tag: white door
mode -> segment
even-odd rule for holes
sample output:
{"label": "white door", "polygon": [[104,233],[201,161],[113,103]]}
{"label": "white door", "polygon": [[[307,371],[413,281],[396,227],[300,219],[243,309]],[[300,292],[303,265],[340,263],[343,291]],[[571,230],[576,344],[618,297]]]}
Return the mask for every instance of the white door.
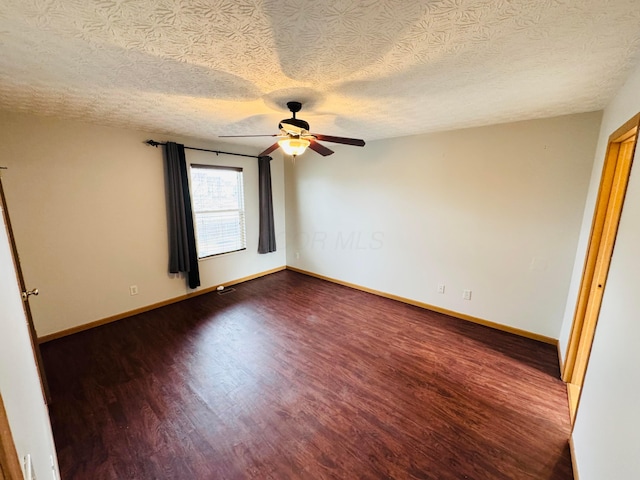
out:
{"label": "white door", "polygon": [[59,472],[47,405],[46,405],[34,350],[32,337],[23,305],[22,292],[18,281],[9,234],[6,228],[6,211],[2,208],[0,212],[0,287],[0,388],[9,426],[21,468],[26,471],[24,464],[26,458],[30,459],[33,474],[39,479],[59,479]]}

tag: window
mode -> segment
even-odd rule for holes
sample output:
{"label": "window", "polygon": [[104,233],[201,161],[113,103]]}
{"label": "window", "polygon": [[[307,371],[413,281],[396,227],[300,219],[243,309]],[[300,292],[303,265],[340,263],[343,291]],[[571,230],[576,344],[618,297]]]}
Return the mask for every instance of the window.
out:
{"label": "window", "polygon": [[198,255],[201,258],[246,249],[245,213],[244,208],[243,177],[242,169],[238,168],[197,165],[192,165],[190,170],[191,174],[191,185]]}

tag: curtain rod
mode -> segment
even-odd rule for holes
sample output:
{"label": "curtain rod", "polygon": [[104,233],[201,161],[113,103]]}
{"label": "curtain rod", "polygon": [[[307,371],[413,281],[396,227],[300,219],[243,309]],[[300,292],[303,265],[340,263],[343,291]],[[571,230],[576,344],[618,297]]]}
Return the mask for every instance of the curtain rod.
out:
{"label": "curtain rod", "polygon": [[[186,146],[183,148],[187,149],[208,152],[215,153],[216,155],[221,154],[231,155],[238,156],[253,158],[260,158],[259,156],[246,154],[237,153],[221,151]],[[153,140],[149,140],[145,142],[145,143],[151,146],[157,147],[161,145],[166,145],[166,143],[161,142],[157,142]]]}

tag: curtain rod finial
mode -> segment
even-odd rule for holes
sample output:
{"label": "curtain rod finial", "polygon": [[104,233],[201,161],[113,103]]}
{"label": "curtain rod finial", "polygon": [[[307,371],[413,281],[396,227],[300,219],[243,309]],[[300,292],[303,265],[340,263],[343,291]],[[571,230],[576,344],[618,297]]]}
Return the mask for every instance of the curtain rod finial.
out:
{"label": "curtain rod finial", "polygon": [[151,146],[158,147],[159,143],[155,141],[150,139],[151,140],[146,141],[145,143]]}

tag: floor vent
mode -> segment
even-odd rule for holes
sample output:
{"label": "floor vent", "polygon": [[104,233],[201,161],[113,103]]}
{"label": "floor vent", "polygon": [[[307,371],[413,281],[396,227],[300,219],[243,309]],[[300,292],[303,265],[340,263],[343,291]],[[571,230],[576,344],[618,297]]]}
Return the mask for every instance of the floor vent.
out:
{"label": "floor vent", "polygon": [[236,290],[233,288],[225,288],[225,289],[217,291],[217,294],[220,295],[225,295],[233,292]]}

